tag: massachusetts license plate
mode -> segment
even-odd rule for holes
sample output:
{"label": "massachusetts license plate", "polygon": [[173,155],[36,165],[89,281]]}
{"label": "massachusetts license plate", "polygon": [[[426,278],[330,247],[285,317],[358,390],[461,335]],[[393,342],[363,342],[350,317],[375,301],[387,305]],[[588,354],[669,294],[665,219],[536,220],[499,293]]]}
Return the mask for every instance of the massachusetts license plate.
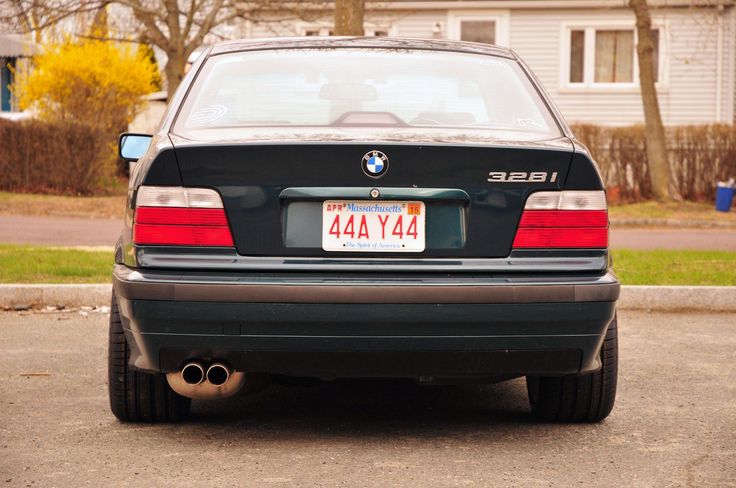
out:
{"label": "massachusetts license plate", "polygon": [[323,202],[322,247],[325,251],[368,252],[422,252],[425,248],[425,206],[423,202],[383,201],[349,201],[330,200]]}

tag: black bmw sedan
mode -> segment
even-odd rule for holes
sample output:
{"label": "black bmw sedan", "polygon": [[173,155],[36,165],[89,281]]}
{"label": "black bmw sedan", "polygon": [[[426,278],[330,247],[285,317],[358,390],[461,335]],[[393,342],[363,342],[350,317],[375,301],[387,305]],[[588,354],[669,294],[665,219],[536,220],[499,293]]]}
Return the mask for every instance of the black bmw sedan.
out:
{"label": "black bmw sedan", "polygon": [[175,93],[156,135],[122,134],[120,156],[135,163],[128,193],[126,225],[116,247],[109,340],[109,388],[112,413],[123,421],[173,421],[187,417],[192,399],[224,398],[268,383],[293,378],[410,378],[422,383],[493,382],[526,376],[532,413],[545,421],[594,422],[607,418],[615,402],[617,369],[616,303],[620,285],[610,270],[607,206],[604,187],[595,162],[574,136],[530,70],[512,51],[484,44],[390,38],[297,38],[238,41],[214,45],[199,58]]}

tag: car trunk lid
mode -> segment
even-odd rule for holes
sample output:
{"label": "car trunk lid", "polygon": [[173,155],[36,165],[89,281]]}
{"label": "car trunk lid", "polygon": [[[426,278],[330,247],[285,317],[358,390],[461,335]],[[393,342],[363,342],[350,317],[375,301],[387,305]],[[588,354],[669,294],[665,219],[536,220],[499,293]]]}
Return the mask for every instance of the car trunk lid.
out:
{"label": "car trunk lid", "polygon": [[[569,139],[561,138],[553,141],[473,144],[433,141],[370,143],[340,140],[322,142],[302,141],[271,143],[265,142],[221,141],[216,144],[174,138],[176,154],[184,186],[215,188],[221,195],[238,254],[253,256],[355,257],[390,256],[396,252],[354,252],[324,251],[322,239],[323,206],[325,201],[422,202],[426,209],[426,244],[421,252],[400,253],[400,257],[504,257],[509,255],[526,197],[533,191],[563,189],[573,150]],[[373,151],[381,151],[388,158],[388,170],[379,178],[371,178],[363,170],[363,157]],[[370,195],[372,190],[378,190],[378,197]]]}

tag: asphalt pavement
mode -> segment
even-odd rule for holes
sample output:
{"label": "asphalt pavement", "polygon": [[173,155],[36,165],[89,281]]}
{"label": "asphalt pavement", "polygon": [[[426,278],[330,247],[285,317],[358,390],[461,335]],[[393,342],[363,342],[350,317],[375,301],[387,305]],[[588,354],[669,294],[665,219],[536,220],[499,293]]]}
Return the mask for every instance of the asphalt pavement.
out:
{"label": "asphalt pavement", "polygon": [[343,381],[308,387],[272,387],[256,395],[239,397],[223,402],[195,402],[192,422],[166,425],[121,424],[108,411],[106,384],[106,313],[72,311],[48,313],[0,313],[0,482],[5,486],[303,486],[387,487],[522,486],[685,487],[736,486],[736,314],[655,314],[624,312],[619,317],[621,356],[618,404],[605,422],[592,425],[556,425],[539,423],[530,416],[523,379],[485,387],[420,386],[402,381]]}
{"label": "asphalt pavement", "polygon": [[120,235],[123,225],[123,220],[64,217],[26,216],[10,215],[0,215],[0,243],[25,244],[48,246],[102,246],[113,247]]}
{"label": "asphalt pavement", "polygon": [[[95,219],[56,217],[0,215],[0,243],[28,244],[58,246],[114,246],[122,230],[122,221],[111,219]],[[613,228],[611,232],[611,247],[616,248],[641,249],[680,249],[725,250],[736,251],[736,230],[716,229],[661,229],[639,228]]]}
{"label": "asphalt pavement", "polygon": [[694,250],[715,250],[736,251],[736,230],[710,229],[661,229],[639,228],[614,228],[610,231],[610,246],[615,249],[643,249]]}

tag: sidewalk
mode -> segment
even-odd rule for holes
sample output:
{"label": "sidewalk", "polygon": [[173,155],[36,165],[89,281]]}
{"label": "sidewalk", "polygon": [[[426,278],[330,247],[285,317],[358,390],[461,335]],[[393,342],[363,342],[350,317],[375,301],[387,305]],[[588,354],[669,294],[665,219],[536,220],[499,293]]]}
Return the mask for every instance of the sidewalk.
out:
{"label": "sidewalk", "polygon": [[[0,215],[0,243],[30,244],[48,246],[114,246],[123,226],[122,221],[113,219],[94,219],[59,217]],[[611,247],[618,249],[687,249],[736,251],[736,229],[656,229],[621,227],[613,227],[611,231]]]}
{"label": "sidewalk", "polygon": [[640,250],[653,249],[682,250],[713,250],[736,251],[736,230],[694,229],[658,229],[636,228],[614,228],[610,231],[610,246],[615,249],[636,249]]}
{"label": "sidewalk", "polygon": [[123,227],[123,222],[116,219],[100,219],[65,217],[19,216],[13,215],[0,215],[0,243],[29,244],[45,246],[101,246],[114,247]]}

